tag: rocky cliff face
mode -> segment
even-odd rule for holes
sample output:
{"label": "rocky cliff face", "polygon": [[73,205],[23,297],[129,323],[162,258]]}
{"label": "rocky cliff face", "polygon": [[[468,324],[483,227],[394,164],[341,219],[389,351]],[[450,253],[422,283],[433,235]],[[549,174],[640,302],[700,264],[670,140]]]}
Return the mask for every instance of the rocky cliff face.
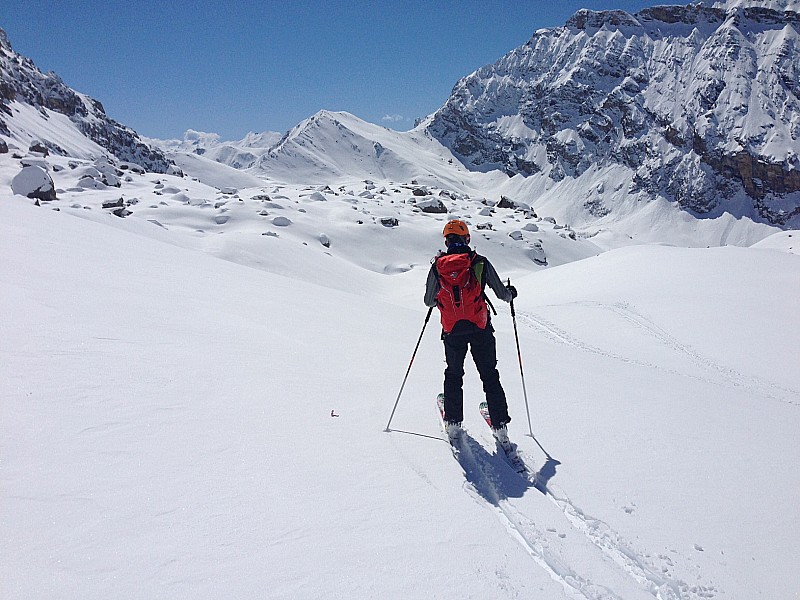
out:
{"label": "rocky cliff face", "polygon": [[[174,167],[161,151],[145,143],[135,131],[109,118],[100,102],[71,89],[54,73],[43,74],[31,60],[14,52],[4,31],[0,28],[0,134],[11,137],[14,126],[14,112],[12,107],[15,102],[26,104],[35,108],[44,120],[50,119],[50,112],[64,114],[88,138],[121,160],[136,163],[150,171],[164,173]],[[67,153],[59,146],[59,137],[55,134],[49,139],[43,135],[39,141],[52,152],[63,155]]]}
{"label": "rocky cliff face", "polygon": [[[468,167],[478,170],[502,169],[509,174],[540,175],[559,181],[598,166],[621,165],[631,170],[632,190],[668,198],[699,217],[724,211],[787,227],[800,222],[800,8],[794,0],[731,0],[649,8],[633,15],[620,11],[579,11],[563,27],[538,31],[526,44],[458,82],[446,104],[431,119],[426,130],[450,148]],[[591,206],[585,210],[603,213],[614,207]]]}

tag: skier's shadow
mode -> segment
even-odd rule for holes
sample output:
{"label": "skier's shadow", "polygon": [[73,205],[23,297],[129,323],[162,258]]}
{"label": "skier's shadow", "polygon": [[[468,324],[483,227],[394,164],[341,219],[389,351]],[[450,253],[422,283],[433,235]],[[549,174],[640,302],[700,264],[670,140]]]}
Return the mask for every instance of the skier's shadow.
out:
{"label": "skier's shadow", "polygon": [[552,478],[556,475],[556,467],[562,463],[548,454],[545,462],[536,474],[536,480],[534,486],[537,490],[546,495],[548,491],[547,489],[547,485]]}
{"label": "skier's shadow", "polygon": [[[556,474],[556,468],[562,463],[545,452],[546,461],[534,476],[532,481],[517,473],[507,460],[503,451],[499,447],[493,454],[465,431],[461,444],[458,460],[465,474],[466,481],[476,493],[495,506],[502,500],[522,497],[526,491],[532,487],[546,496],[548,492],[547,485]],[[526,459],[529,466],[531,459]]]}
{"label": "skier's shadow", "polygon": [[486,501],[496,506],[503,500],[522,497],[534,484],[515,472],[500,451],[491,454],[476,440],[465,432],[461,440],[460,451],[457,458],[464,472],[466,481],[475,492]]}

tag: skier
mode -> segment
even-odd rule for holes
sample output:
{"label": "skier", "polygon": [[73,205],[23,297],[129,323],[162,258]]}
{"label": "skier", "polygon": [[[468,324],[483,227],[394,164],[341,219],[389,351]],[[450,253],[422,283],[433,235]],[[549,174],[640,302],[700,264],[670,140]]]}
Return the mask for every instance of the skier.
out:
{"label": "skier", "polygon": [[501,443],[508,442],[507,423],[511,420],[508,414],[507,403],[496,366],[496,344],[484,290],[487,283],[499,299],[510,303],[518,294],[513,285],[504,285],[490,261],[469,248],[470,236],[467,224],[457,219],[448,221],[443,230],[447,252],[441,252],[434,258],[428,275],[424,300],[427,307],[439,306],[442,325],[442,336],[447,366],[444,372],[444,422],[450,440],[460,437],[463,418],[463,389],[464,361],[469,347],[482,382],[494,435]]}

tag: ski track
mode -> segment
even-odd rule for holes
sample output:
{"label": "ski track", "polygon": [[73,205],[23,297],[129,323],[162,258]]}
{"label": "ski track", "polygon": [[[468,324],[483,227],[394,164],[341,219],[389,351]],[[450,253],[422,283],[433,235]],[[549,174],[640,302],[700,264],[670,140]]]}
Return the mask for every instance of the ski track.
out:
{"label": "ski track", "polygon": [[[621,598],[612,589],[592,583],[547,549],[547,535],[509,499],[500,487],[497,465],[488,463],[481,455],[488,453],[482,444],[465,431],[459,450],[452,452],[464,470],[466,478],[465,489],[475,499],[492,505],[498,517],[509,533],[541,567],[571,595],[592,600],[613,600]],[[548,486],[545,495],[564,515],[571,526],[596,547],[643,590],[657,600],[701,600],[715,597],[719,590],[711,586],[691,585],[679,580],[674,580],[660,573],[607,523],[586,513],[570,500],[566,493]],[[493,456],[509,469],[509,476],[520,477],[498,450]],[[535,461],[517,446],[518,453],[533,474]],[[528,478],[531,489],[536,478],[535,474]]]}
{"label": "ski track", "polygon": [[518,510],[498,488],[496,468],[477,457],[475,451],[475,446],[483,447],[465,431],[458,451],[453,453],[464,470],[467,478],[465,488],[472,497],[493,506],[496,514],[509,533],[551,578],[562,585],[566,592],[573,597],[591,600],[623,600],[610,589],[595,584],[581,576],[546,548],[547,538],[544,532],[537,528],[534,522]]}
{"label": "ski track", "polygon": [[710,376],[705,376],[686,373],[673,369],[667,369],[651,362],[629,357],[603,349],[580,340],[541,316],[533,313],[516,311],[523,324],[541,331],[555,342],[577,348],[584,351],[645,368],[663,370],[671,374],[691,378],[714,385],[730,386],[746,390],[750,393],[796,406],[800,406],[800,392],[786,388],[752,375],[746,375],[703,356],[687,345],[681,342],[651,320],[639,313],[627,303],[617,303],[612,305],[596,302],[582,302],[574,304],[598,308],[611,312],[674,351],[686,357]]}
{"label": "ski track", "polygon": [[[603,521],[587,514],[575,505],[562,490],[555,491],[552,486],[547,486],[546,493],[548,499],[560,509],[573,527],[582,533],[607,556],[624,569],[627,574],[658,600],[694,600],[700,598],[713,598],[717,592],[716,588],[708,586],[691,586],[682,581],[670,579],[658,573],[654,567],[650,565],[646,559],[634,551],[613,528]],[[530,457],[520,450],[519,452],[527,464],[533,464]]]}

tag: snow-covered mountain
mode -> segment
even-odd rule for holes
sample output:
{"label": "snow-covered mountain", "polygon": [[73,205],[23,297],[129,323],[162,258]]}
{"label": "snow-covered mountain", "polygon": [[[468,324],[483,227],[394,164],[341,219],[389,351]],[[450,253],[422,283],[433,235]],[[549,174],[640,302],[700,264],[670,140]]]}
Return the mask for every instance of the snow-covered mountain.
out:
{"label": "snow-covered mountain", "polygon": [[323,183],[345,179],[368,179],[403,181],[422,179],[439,182],[464,178],[465,170],[454,158],[450,151],[423,131],[399,132],[366,122],[346,112],[332,112],[323,110],[300,123],[285,134],[274,147],[257,162],[252,172],[280,180],[296,182],[303,181]]}
{"label": "snow-covered mountain", "polygon": [[249,140],[221,142],[210,134],[188,133],[184,142],[160,144],[181,167],[196,172],[191,152],[262,178],[293,184],[333,185],[350,180],[421,181],[462,193],[488,195],[487,190],[512,196],[574,226],[591,231],[617,227],[641,229],[628,221],[647,221],[667,203],[705,221],[726,215],[788,228],[800,226],[800,116],[797,50],[799,13],[795,0],[767,2],[730,0],[651,8],[634,15],[619,11],[578,11],[563,28],[540,30],[526,44],[460,81],[442,108],[410,132],[397,132],[365,122],[348,113],[321,111],[276,139],[254,146]]}
{"label": "snow-covered mountain", "polygon": [[144,138],[149,142],[169,152],[178,153],[192,153],[229,166],[238,169],[246,169],[254,166],[258,159],[281,139],[282,134],[277,132],[248,133],[242,140],[228,141],[221,141],[219,134],[187,130],[182,140],[161,140]]}
{"label": "snow-covered mountain", "polygon": [[16,53],[12,48],[4,31],[0,28],[0,132],[23,151],[35,146],[59,155],[83,158],[97,158],[110,155],[122,161],[134,163],[152,172],[164,173],[175,168],[161,150],[143,141],[136,132],[107,116],[100,102],[69,87],[54,73],[42,73],[31,60]]}
{"label": "snow-covered mountain", "polygon": [[[620,11],[579,11],[563,27],[538,31],[526,44],[459,81],[445,105],[427,122],[426,129],[473,169],[545,177],[557,183],[606,166],[629,173],[630,192],[642,191],[651,198],[661,196],[700,216],[717,216],[724,211],[784,226],[800,225],[800,14],[795,1],[767,2],[737,0],[650,8],[633,15]],[[588,212],[600,217],[619,208],[613,202],[588,196],[580,201]]]}

